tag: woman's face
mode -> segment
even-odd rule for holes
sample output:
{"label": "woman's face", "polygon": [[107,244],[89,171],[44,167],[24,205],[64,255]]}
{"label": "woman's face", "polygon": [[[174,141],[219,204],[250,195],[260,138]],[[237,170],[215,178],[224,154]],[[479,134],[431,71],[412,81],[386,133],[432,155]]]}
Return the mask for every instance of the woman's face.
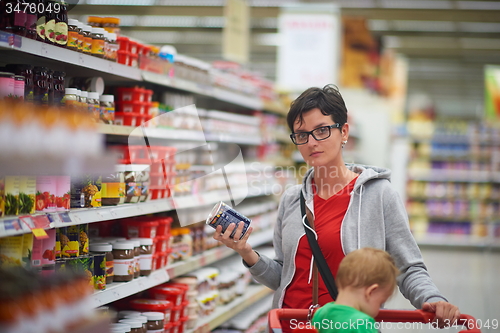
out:
{"label": "woman's face", "polygon": [[[340,130],[337,128],[331,128],[331,135],[326,139],[318,141],[311,135],[309,135],[307,144],[297,145],[299,151],[307,164],[314,167],[321,166],[330,166],[343,164],[341,151],[342,147],[342,141],[347,140],[348,134],[348,124],[346,123]],[[315,108],[303,114],[303,120],[302,124],[298,118],[294,124],[294,133],[303,132],[309,132],[321,127],[335,124],[330,115],[323,115],[318,108]]]}

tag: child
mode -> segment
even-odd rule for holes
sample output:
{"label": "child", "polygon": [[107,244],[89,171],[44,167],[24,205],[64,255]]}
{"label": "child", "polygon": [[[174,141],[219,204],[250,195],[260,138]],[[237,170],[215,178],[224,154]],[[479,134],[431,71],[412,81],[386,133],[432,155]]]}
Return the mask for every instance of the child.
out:
{"label": "child", "polygon": [[393,294],[396,284],[396,278],[399,273],[391,256],[385,251],[372,248],[361,248],[346,255],[341,262],[335,278],[339,293],[336,301],[327,304],[317,310],[313,317],[312,324],[321,333],[346,332],[362,332],[377,333],[374,317],[377,315],[383,303]]}

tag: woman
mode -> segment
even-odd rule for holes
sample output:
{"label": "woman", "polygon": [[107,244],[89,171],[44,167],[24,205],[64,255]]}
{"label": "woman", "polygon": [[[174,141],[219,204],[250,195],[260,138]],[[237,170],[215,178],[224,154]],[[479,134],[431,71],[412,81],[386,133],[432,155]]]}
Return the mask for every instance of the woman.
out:
{"label": "woman", "polygon": [[[334,276],[342,259],[346,254],[363,247],[379,248],[390,253],[401,273],[397,281],[401,292],[415,307],[436,313],[439,327],[450,326],[460,315],[458,308],[448,302],[433,283],[426,269],[419,249],[409,229],[407,214],[401,199],[390,183],[390,170],[376,167],[343,163],[342,149],[349,137],[349,125],[347,121],[347,109],[340,93],[336,87],[328,85],[323,88],[310,88],[304,92],[292,103],[287,118],[288,126],[292,132],[291,137],[307,164],[313,167],[306,173],[302,184],[289,188],[283,195],[279,206],[277,223],[275,227],[273,243],[276,254],[276,259],[258,255],[247,242],[251,232],[251,228],[240,241],[228,237],[237,226],[235,239],[239,239],[244,223],[229,226],[223,234],[220,225],[213,237],[238,252],[256,280],[274,290],[273,307],[290,308],[309,308],[312,301],[312,284],[310,280],[312,253],[302,223],[300,204],[300,190],[303,194],[307,207],[312,212],[319,245]],[[333,301],[320,277],[319,292],[319,304],[323,305]]]}

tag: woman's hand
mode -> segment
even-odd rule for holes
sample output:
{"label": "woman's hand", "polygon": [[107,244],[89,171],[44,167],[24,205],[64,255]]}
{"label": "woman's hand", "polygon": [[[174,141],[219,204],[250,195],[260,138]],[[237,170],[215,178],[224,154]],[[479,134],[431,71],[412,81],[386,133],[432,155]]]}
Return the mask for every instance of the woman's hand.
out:
{"label": "woman's hand", "polygon": [[[226,246],[236,251],[242,258],[246,262],[248,266],[252,266],[258,261],[259,257],[257,253],[253,249],[251,245],[247,242],[249,237],[253,230],[250,226],[243,237],[241,237],[243,230],[244,226],[244,222],[239,222],[237,227],[235,223],[231,223],[227,228],[223,234],[222,231],[222,226],[218,225],[213,236],[214,239],[221,242]],[[233,238],[229,237],[236,228],[236,230]]]}
{"label": "woman's hand", "polygon": [[450,303],[443,301],[428,303],[423,303],[422,310],[435,313],[435,320],[437,327],[442,328],[448,328],[456,324],[460,316],[460,312],[458,307]]}

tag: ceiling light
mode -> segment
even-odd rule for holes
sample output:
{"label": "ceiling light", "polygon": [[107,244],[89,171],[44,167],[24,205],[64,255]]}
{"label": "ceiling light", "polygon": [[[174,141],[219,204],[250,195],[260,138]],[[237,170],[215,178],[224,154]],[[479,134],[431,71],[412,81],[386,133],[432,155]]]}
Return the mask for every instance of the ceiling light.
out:
{"label": "ceiling light", "polygon": [[375,8],[377,7],[374,0],[339,0],[338,2],[342,9],[343,8]]}
{"label": "ceiling light", "polygon": [[155,4],[155,0],[86,0],[86,3],[92,5],[117,5],[136,6],[150,6]]}

